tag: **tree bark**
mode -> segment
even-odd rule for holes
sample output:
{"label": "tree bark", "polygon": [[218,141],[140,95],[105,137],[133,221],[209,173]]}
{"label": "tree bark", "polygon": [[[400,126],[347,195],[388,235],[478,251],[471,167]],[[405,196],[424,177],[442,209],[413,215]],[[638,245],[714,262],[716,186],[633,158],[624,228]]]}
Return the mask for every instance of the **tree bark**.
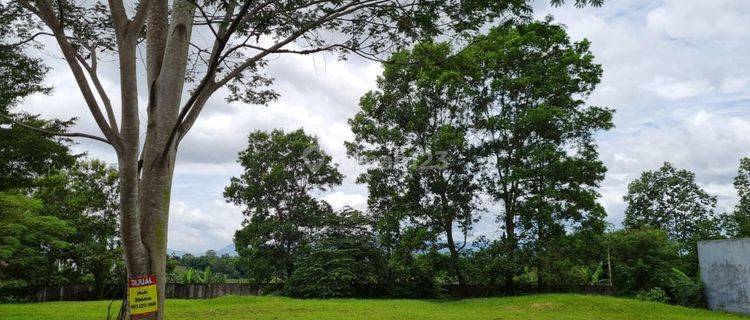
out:
{"label": "tree bark", "polygon": [[515,225],[513,210],[512,206],[506,199],[505,204],[505,219],[506,246],[506,252],[511,264],[511,268],[505,275],[505,289],[507,294],[511,295],[515,294],[515,289],[513,280],[515,265],[515,250],[516,246]]}
{"label": "tree bark", "polygon": [[448,246],[451,258],[451,262],[454,273],[456,275],[459,286],[459,293],[461,298],[465,298],[468,294],[467,290],[464,276],[462,270],[460,266],[460,257],[453,238],[452,226],[451,222],[445,224],[445,229]]}
{"label": "tree bark", "polygon": [[186,1],[176,0],[168,30],[164,32],[165,22],[159,18],[165,16],[166,5],[164,1],[156,1],[149,16],[149,30],[158,30],[147,35],[147,44],[149,49],[147,70],[149,82],[148,121],[143,149],[139,150],[139,130],[135,49],[135,36],[124,35],[119,42],[123,113],[122,118],[122,133],[124,148],[119,154],[121,195],[121,231],[123,238],[128,277],[147,275],[156,275],[158,312],[151,318],[160,320],[164,318],[166,271],[166,258],[169,209],[177,146],[176,141],[168,139],[171,131],[176,125],[184,83],[194,7]]}

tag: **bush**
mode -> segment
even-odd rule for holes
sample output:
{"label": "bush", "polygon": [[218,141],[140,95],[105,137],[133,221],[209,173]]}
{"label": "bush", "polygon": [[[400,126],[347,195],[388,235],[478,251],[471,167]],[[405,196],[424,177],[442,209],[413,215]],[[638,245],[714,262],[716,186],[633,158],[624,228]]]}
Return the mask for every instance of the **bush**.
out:
{"label": "bush", "polygon": [[668,303],[669,299],[665,291],[658,287],[656,287],[649,290],[640,291],[635,297],[640,300],[664,303]]}
{"label": "bush", "polygon": [[620,294],[629,296],[642,291],[647,291],[657,287],[662,288],[669,287],[669,281],[673,276],[672,268],[680,262],[677,246],[669,240],[666,233],[660,230],[637,229],[617,231],[609,235],[609,239],[612,255],[613,282]]}
{"label": "bush", "polygon": [[707,304],[705,299],[702,282],[698,279],[694,280],[678,269],[673,269],[673,276],[669,282],[669,290],[671,294],[670,302],[673,304],[689,307],[694,307],[699,308],[706,307]]}
{"label": "bush", "polygon": [[186,269],[184,273],[180,274],[176,272],[176,271],[169,275],[168,276],[172,278],[171,281],[184,284],[207,284],[226,283],[226,276],[222,274],[213,272],[209,266],[206,269],[202,271],[198,271],[192,268]]}
{"label": "bush", "polygon": [[439,291],[436,280],[436,274],[431,259],[426,255],[417,255],[410,261],[403,261],[396,259],[392,259],[388,265],[393,277],[388,285],[389,289],[389,295],[395,298],[433,298],[437,296]]}
{"label": "bush", "polygon": [[286,294],[294,297],[307,298],[337,298],[367,296],[379,282],[379,278],[383,268],[379,267],[383,265],[377,249],[369,242],[354,238],[333,238],[324,240],[303,249],[302,253],[295,259],[295,269],[286,287]]}

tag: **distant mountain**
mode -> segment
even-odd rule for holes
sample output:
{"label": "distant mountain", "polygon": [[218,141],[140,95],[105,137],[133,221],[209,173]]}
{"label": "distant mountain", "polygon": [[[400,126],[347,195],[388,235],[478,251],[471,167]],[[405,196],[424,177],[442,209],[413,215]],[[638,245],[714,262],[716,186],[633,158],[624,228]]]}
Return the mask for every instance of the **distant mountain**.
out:
{"label": "distant mountain", "polygon": [[[236,252],[234,244],[230,244],[218,250],[214,250],[217,256],[229,255],[230,256],[238,256],[237,252]],[[174,256],[181,257],[190,252],[170,249],[167,249],[167,256]],[[196,256],[201,256],[205,255],[205,252],[198,255],[192,254]]]}
{"label": "distant mountain", "polygon": [[167,249],[167,255],[170,256],[174,256],[181,257],[188,253],[187,252],[178,250]]}
{"label": "distant mountain", "polygon": [[236,256],[238,255],[236,251],[235,245],[233,243],[231,244],[230,244],[217,251],[216,252],[218,256],[228,255],[231,256]]}

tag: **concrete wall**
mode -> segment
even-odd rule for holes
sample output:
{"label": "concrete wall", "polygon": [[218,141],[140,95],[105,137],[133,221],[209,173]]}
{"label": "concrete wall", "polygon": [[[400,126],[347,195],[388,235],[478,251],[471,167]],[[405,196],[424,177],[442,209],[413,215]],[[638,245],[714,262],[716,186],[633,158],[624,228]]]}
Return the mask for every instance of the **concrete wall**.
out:
{"label": "concrete wall", "polygon": [[750,314],[750,238],[710,241],[702,241],[698,243],[698,250],[702,280],[705,286],[705,292],[709,307],[713,310],[720,310],[729,312]]}

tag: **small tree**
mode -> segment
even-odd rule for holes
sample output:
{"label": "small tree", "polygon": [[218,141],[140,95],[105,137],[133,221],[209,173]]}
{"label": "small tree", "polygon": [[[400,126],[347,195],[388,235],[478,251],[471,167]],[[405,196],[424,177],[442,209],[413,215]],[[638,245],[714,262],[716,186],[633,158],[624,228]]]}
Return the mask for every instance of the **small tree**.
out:
{"label": "small tree", "polygon": [[750,158],[741,158],[737,175],[734,180],[734,186],[740,199],[732,212],[723,215],[722,220],[724,231],[729,237],[739,238],[742,237],[750,237]]}
{"label": "small tree", "polygon": [[268,267],[263,278],[269,277],[268,271],[287,280],[294,271],[293,259],[296,252],[312,231],[320,226],[325,216],[330,214],[332,208],[326,203],[316,199],[310,193],[314,191],[321,191],[341,183],[343,177],[330,157],[319,149],[317,139],[306,134],[302,129],[287,133],[279,129],[269,133],[259,131],[250,134],[248,148],[241,152],[238,161],[244,168],[244,173],[239,177],[233,177],[224,194],[227,201],[244,207],[243,213],[247,216],[242,228],[235,233],[235,244],[239,254],[245,259],[252,256],[251,263]]}
{"label": "small tree", "polygon": [[620,293],[633,295],[643,290],[648,290],[656,287],[667,288],[669,280],[673,273],[672,269],[679,265],[678,245],[670,240],[666,232],[654,229],[628,229],[618,231],[607,235],[610,248],[613,269],[612,280]]}
{"label": "small tree", "polygon": [[385,265],[381,252],[369,227],[370,220],[359,211],[350,208],[346,208],[327,217],[321,230],[314,235],[308,245],[301,249],[299,254],[295,258],[295,270],[286,287],[286,293],[296,297],[313,298],[317,297],[330,298],[373,296],[378,285],[383,283]]}

